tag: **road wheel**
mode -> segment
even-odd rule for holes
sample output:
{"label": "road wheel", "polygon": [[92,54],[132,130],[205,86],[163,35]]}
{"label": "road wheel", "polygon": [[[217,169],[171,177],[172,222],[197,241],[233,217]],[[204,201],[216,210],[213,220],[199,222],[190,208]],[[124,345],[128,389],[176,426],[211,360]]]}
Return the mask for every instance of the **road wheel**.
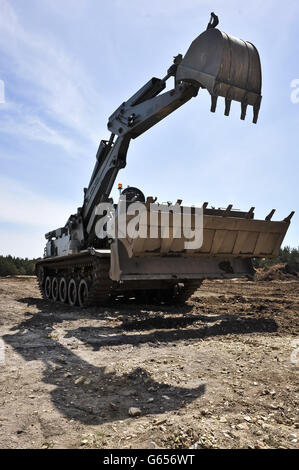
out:
{"label": "road wheel", "polygon": [[60,279],[59,286],[59,299],[62,303],[66,303],[68,298],[68,294],[67,283],[65,277],[63,277]]}
{"label": "road wheel", "polygon": [[44,293],[45,299],[50,300],[52,296],[52,280],[50,276],[47,276],[45,282]]}
{"label": "road wheel", "polygon": [[84,306],[86,305],[86,300],[87,302],[89,290],[88,285],[85,279],[81,279],[78,289],[78,300],[79,306],[83,307]]}
{"label": "road wheel", "polygon": [[59,296],[59,285],[57,277],[54,277],[52,281],[52,298],[55,303],[58,300]]}
{"label": "road wheel", "polygon": [[68,290],[68,298],[70,306],[74,306],[77,304],[77,300],[78,294],[77,285],[74,279],[73,278],[69,281]]}

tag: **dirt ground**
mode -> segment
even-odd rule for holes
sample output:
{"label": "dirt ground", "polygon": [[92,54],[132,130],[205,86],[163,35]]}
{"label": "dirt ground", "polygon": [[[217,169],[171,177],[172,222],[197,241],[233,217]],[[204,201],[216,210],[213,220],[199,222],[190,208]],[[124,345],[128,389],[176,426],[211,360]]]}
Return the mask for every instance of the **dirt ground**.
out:
{"label": "dirt ground", "polygon": [[[299,281],[254,282],[250,281],[205,281],[187,306],[158,306],[115,303],[108,307],[82,309],[56,305],[42,301],[34,277],[0,278],[0,335],[5,345],[5,362],[0,367],[0,448],[258,448],[298,448],[298,378],[299,364],[293,342],[298,340]],[[137,407],[137,416],[129,416],[129,409]]]}

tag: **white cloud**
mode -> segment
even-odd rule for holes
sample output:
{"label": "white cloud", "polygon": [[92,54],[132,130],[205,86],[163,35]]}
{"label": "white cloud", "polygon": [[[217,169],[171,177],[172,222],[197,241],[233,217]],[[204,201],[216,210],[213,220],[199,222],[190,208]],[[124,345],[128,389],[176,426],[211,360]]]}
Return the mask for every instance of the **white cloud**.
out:
{"label": "white cloud", "polygon": [[[23,111],[13,116],[13,120],[6,116],[6,112],[9,108],[9,82],[7,86],[7,106],[2,108],[0,118],[1,131],[12,133],[15,126],[20,129],[23,136],[61,145],[67,151],[71,150],[70,139],[64,138],[62,129],[57,130],[57,125],[64,126],[72,132],[74,141],[78,138],[83,138],[93,143],[98,142],[100,129],[97,128],[96,117],[99,104],[103,102],[103,97],[96,92],[89,77],[84,71],[82,66],[73,55],[67,55],[55,37],[47,37],[46,33],[41,36],[24,27],[12,6],[7,0],[0,0],[0,50],[11,60],[11,67],[10,74],[15,74],[15,78],[22,81],[24,85]],[[30,105],[26,105],[26,88],[29,84],[34,91],[29,97]],[[18,90],[21,94],[23,90]]]}
{"label": "white cloud", "polygon": [[46,198],[32,191],[24,186],[18,181],[0,176],[0,222],[12,223],[15,224],[40,228],[42,233],[59,227],[64,226],[69,216],[77,209],[70,204],[62,203],[52,198]]}
{"label": "white cloud", "polygon": [[31,140],[40,141],[48,144],[61,146],[70,156],[74,156],[84,150],[78,147],[73,140],[66,137],[61,133],[48,125],[36,114],[24,114],[20,106],[16,105],[14,106],[10,103],[9,109],[15,108],[13,112],[3,113],[0,120],[0,131],[14,136],[18,135],[18,139],[24,137]]}

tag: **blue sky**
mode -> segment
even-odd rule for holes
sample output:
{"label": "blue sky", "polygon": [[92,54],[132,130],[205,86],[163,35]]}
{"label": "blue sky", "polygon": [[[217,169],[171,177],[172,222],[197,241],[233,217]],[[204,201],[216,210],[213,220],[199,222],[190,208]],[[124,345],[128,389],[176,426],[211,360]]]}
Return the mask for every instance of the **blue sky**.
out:
{"label": "blue sky", "polygon": [[[260,2],[180,0],[109,0],[0,0],[0,78],[5,84],[5,102],[0,105],[0,254],[34,257],[42,255],[45,232],[63,225],[71,214],[82,204],[83,187],[87,185],[95,162],[95,156],[100,139],[110,137],[106,127],[109,115],[153,76],[163,77],[175,54],[186,52],[192,40],[205,29],[212,9],[220,18],[219,28],[228,33],[254,43],[260,52],[263,71],[263,100],[258,125],[251,124],[251,108],[245,122],[239,120],[240,106],[233,102],[230,118],[223,116],[224,104],[220,101],[216,114],[209,113],[210,97],[203,89],[198,96],[132,143],[129,150],[127,167],[119,173],[117,182],[140,187],[146,195],[158,196],[159,202],[181,198],[188,204],[202,204],[205,200],[217,207],[225,207],[230,203],[244,211],[255,205],[257,218],[264,218],[272,208],[277,208],[274,220],[281,220],[293,210],[298,210],[299,189],[298,172],[299,168],[298,151],[299,105],[291,102],[291,81],[299,78],[299,4],[297,0]],[[299,220],[296,212],[284,244],[299,246]]]}

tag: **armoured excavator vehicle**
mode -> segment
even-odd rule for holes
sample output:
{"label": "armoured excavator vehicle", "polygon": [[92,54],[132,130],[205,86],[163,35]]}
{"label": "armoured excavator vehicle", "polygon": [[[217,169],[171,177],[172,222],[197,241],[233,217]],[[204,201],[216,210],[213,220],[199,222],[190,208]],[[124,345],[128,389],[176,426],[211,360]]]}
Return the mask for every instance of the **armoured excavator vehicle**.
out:
{"label": "armoured excavator vehicle", "polygon": [[[160,204],[152,197],[146,197],[138,188],[128,187],[121,192],[118,204],[114,204],[110,194],[119,171],[126,166],[126,156],[131,140],[136,138],[197,95],[200,89],[205,89],[211,94],[211,111],[215,113],[218,97],[225,98],[225,116],[229,115],[232,100],[241,103],[241,120],[245,119],[248,106],[253,107],[253,123],[257,123],[261,102],[261,66],[258,51],[252,43],[238,39],[217,29],[218,19],[213,12],[207,29],[194,40],[185,55],[177,55],[164,78],[152,78],[109,117],[108,129],[111,133],[109,140],[101,140],[96,157],[96,163],[88,187],[84,191],[83,205],[75,214],[70,216],[65,226],[45,234],[47,241],[44,256],[36,265],[36,274],[44,298],[72,305],[101,305],[112,299],[137,298],[142,302],[163,301],[186,301],[205,279],[248,278],[253,274],[252,258],[276,257],[289,225],[293,212],[282,221],[271,221],[275,210],[271,210],[264,220],[254,220],[254,206],[247,211],[234,210],[232,204],[224,209],[209,208],[208,202],[200,208],[183,206],[180,199],[174,204]],[[173,89],[163,92],[170,77],[175,80]],[[191,235],[200,239],[200,243],[190,244]],[[142,205],[143,210],[136,213],[136,204]],[[133,230],[125,230],[130,224],[135,226]],[[121,206],[127,209],[120,211]]]}

